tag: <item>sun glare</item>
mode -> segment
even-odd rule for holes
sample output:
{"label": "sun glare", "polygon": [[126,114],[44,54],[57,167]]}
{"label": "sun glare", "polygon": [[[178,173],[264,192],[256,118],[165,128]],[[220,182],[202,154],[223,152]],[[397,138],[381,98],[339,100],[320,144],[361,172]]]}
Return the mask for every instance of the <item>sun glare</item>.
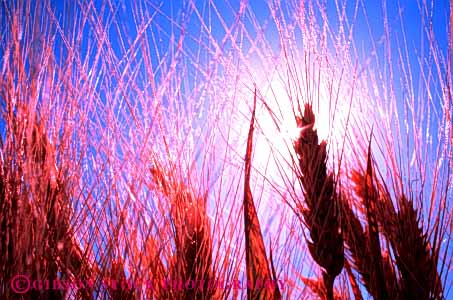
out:
{"label": "sun glare", "polygon": [[[255,165],[266,166],[268,174],[273,172],[269,164],[269,157],[275,156],[280,157],[288,157],[288,153],[293,153],[293,144],[300,135],[301,128],[297,127],[296,118],[303,114],[305,104],[310,102],[316,114],[315,126],[319,139],[327,141],[332,151],[337,151],[340,143],[344,139],[346,134],[352,135],[350,126],[346,126],[349,118],[359,119],[370,113],[369,111],[357,114],[359,101],[367,98],[363,95],[354,95],[354,87],[355,83],[352,77],[343,76],[343,85],[341,89],[335,86],[341,80],[334,74],[339,73],[319,67],[320,76],[317,80],[300,76],[296,86],[287,86],[289,81],[286,75],[284,63],[282,61],[281,66],[274,66],[276,75],[271,77],[260,75],[266,72],[258,69],[254,70],[257,82],[249,83],[249,99],[242,101],[243,106],[240,113],[245,116],[243,120],[244,124],[240,126],[245,132],[249,121],[253,96],[250,92],[255,84],[257,89],[257,108],[256,117],[258,130],[261,136],[256,143],[260,153],[254,153]],[[303,69],[299,69],[298,74],[304,74]],[[350,81],[345,85],[346,80]]]}

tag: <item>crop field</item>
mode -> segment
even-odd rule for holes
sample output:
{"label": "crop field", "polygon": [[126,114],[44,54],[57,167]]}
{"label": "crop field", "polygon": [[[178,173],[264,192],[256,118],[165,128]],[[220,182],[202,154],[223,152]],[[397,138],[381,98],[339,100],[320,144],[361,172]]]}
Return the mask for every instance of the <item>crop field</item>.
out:
{"label": "crop field", "polygon": [[25,1],[3,0],[0,9],[0,299],[172,299],[181,300],[200,299],[453,300],[453,126],[452,120],[453,0],[368,1],[364,0],[247,0]]}

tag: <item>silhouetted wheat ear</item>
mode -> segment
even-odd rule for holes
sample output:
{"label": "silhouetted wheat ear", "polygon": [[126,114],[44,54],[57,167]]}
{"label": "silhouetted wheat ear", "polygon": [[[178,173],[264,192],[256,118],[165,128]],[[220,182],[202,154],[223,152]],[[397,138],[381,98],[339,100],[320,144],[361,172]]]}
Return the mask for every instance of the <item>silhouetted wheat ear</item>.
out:
{"label": "silhouetted wheat ear", "polygon": [[159,168],[153,168],[151,172],[157,188],[159,189],[172,205],[171,214],[171,221],[175,230],[175,240],[176,250],[172,264],[170,268],[167,272],[173,280],[181,280],[185,283],[190,280],[199,282],[196,288],[183,288],[175,292],[173,298],[178,299],[213,299],[215,290],[209,287],[209,280],[213,280],[214,276],[212,270],[212,242],[209,221],[205,209],[206,199],[195,195],[187,186],[181,183],[183,181],[164,174]]}
{"label": "silhouetted wheat ear", "polygon": [[254,100],[252,114],[249,129],[245,159],[244,194],[243,208],[244,212],[245,245],[246,257],[246,268],[248,288],[247,293],[248,300],[268,299],[273,300],[281,299],[281,295],[278,286],[270,287],[258,287],[258,282],[262,281],[276,282],[275,274],[271,274],[271,269],[268,262],[265,249],[263,238],[259,221],[253,200],[253,196],[250,186],[251,166],[253,143],[253,137],[257,95],[255,90]]}
{"label": "silhouetted wheat ear", "polygon": [[431,300],[444,299],[442,284],[437,270],[438,244],[431,247],[428,240],[427,234],[423,232],[419,224],[419,216],[411,201],[403,194],[398,201],[399,210],[397,216],[397,226],[395,230],[396,235],[391,238],[394,246],[395,256],[396,262],[401,276],[400,287],[400,299],[410,299]]}
{"label": "silhouetted wheat ear", "polygon": [[[368,229],[365,235],[366,249],[361,249],[363,240],[360,236],[359,221],[353,214],[346,210],[350,210],[346,204],[343,206],[345,211],[344,215],[346,223],[350,226],[344,228],[345,232],[345,241],[351,251],[353,259],[368,291],[376,299],[418,299],[425,300],[444,299],[440,277],[437,271],[438,243],[432,249],[429,244],[427,234],[420,228],[418,212],[404,194],[397,200],[398,212],[394,207],[390,194],[385,185],[373,178],[371,164],[371,155],[369,150],[367,168],[365,173],[358,171],[352,171],[352,179],[355,184],[355,191],[365,207],[367,215],[366,222]],[[379,242],[378,224],[392,249],[395,257],[393,262],[388,252],[382,252],[380,247],[373,246],[371,236],[375,235],[375,241]],[[361,255],[356,251],[362,251],[368,255]]]}
{"label": "silhouetted wheat ear", "polygon": [[[354,213],[349,203],[345,199],[342,204],[343,218],[342,224],[344,237],[345,242],[351,254],[351,258],[354,268],[359,272],[362,282],[370,294],[376,299],[383,299],[382,294],[385,290],[391,300],[396,296],[396,290],[395,285],[396,281],[396,277],[393,270],[393,264],[387,255],[384,257],[380,248],[374,250],[371,242],[370,223],[365,215],[365,222],[366,228],[364,230],[359,220],[358,213]],[[356,185],[355,190],[357,195],[361,201],[357,204],[364,207],[365,187],[367,183],[366,177],[363,173],[356,171],[352,171],[352,178]],[[379,214],[373,208],[369,213],[375,216]],[[368,189],[375,190],[374,186],[369,186]],[[378,232],[374,233],[379,236]]]}
{"label": "silhouetted wheat ear", "polygon": [[370,293],[375,299],[380,300],[388,299],[389,295],[387,281],[394,282],[397,278],[386,278],[384,271],[384,263],[380,244],[380,240],[377,217],[377,205],[379,198],[379,194],[374,181],[371,154],[371,138],[370,140],[367,157],[367,166],[364,173],[357,171],[352,171],[352,179],[355,184],[355,190],[356,194],[361,201],[361,205],[365,208],[366,232],[364,234],[360,224],[347,207],[347,203],[344,203],[345,207],[345,223],[351,226],[346,228],[345,239],[350,249],[358,271],[361,275],[365,285]]}
{"label": "silhouetted wheat ear", "polygon": [[205,280],[205,283],[200,290],[194,289],[188,289],[184,299],[210,299],[212,295],[213,290],[208,290],[208,280],[212,278],[212,241],[210,235],[209,223],[203,206],[201,202],[190,194],[180,194],[181,198],[180,217],[177,230],[177,251],[182,259],[178,261],[178,265],[182,264],[182,273],[178,273],[174,275],[183,274],[182,278],[186,280]]}
{"label": "silhouetted wheat ear", "polygon": [[328,300],[333,300],[333,285],[335,277],[340,274],[344,264],[344,254],[342,233],[340,228],[338,204],[332,174],[327,175],[326,160],[326,141],[318,142],[318,136],[316,130],[313,129],[315,122],[315,117],[310,104],[306,104],[304,110],[303,116],[296,119],[298,127],[301,129],[300,135],[294,146],[298,156],[300,171],[300,181],[304,190],[304,195],[306,208],[301,208],[305,223],[310,232],[311,241],[307,240],[309,250],[316,263],[324,269],[323,274],[323,278]]}

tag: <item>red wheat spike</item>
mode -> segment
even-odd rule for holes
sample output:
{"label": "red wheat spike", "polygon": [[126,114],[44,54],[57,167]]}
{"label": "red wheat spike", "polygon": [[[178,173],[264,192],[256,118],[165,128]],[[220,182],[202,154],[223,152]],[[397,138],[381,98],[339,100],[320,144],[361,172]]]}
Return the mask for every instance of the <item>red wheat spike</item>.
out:
{"label": "red wheat spike", "polygon": [[[174,234],[174,240],[176,248],[174,258],[165,273],[173,277],[174,280],[181,280],[185,283],[190,280],[197,281],[204,280],[204,284],[198,288],[190,289],[182,289],[173,293],[164,291],[155,293],[162,295],[163,299],[170,296],[176,299],[213,299],[215,290],[208,286],[209,280],[213,280],[212,263],[212,240],[210,234],[210,228],[204,205],[206,200],[193,195],[192,191],[171,174],[164,174],[161,167],[151,169],[152,177],[155,189],[164,195],[167,200],[172,204],[171,215],[171,222],[175,229]],[[153,270],[161,279],[162,268],[162,264],[156,252],[151,258],[151,263],[156,264],[160,268]]]}
{"label": "red wheat spike", "polygon": [[403,195],[399,200],[399,206],[398,219],[396,231],[397,235],[393,237],[396,254],[396,262],[401,276],[400,287],[400,295],[401,299],[407,299],[416,298],[422,300],[431,300],[444,299],[443,291],[441,281],[437,269],[437,261],[434,253],[435,249],[431,249],[427,236],[423,231],[419,224],[418,213],[414,208],[412,202]]}
{"label": "red wheat spike", "polygon": [[312,256],[316,263],[324,269],[323,274],[324,283],[326,290],[327,299],[333,300],[333,285],[335,277],[339,275],[343,267],[344,259],[343,239],[340,227],[339,216],[338,201],[335,189],[333,175],[327,173],[326,161],[327,159],[325,140],[318,144],[318,138],[317,131],[313,129],[315,122],[315,116],[310,104],[306,104],[302,118],[297,118],[298,127],[302,129],[299,137],[294,146],[299,159],[300,174],[299,179],[304,189],[304,199],[307,205],[307,209],[300,208],[306,224],[310,232],[311,241],[307,240],[309,249]]}
{"label": "red wheat spike", "polygon": [[370,139],[368,149],[366,174],[365,176],[364,189],[365,193],[363,198],[366,211],[367,222],[368,240],[371,257],[371,267],[374,271],[374,279],[376,282],[376,296],[377,300],[384,300],[388,298],[388,294],[383,269],[383,263],[380,243],[377,219],[376,218],[376,205],[379,196],[378,192],[373,183],[373,177],[371,155],[371,137]]}

